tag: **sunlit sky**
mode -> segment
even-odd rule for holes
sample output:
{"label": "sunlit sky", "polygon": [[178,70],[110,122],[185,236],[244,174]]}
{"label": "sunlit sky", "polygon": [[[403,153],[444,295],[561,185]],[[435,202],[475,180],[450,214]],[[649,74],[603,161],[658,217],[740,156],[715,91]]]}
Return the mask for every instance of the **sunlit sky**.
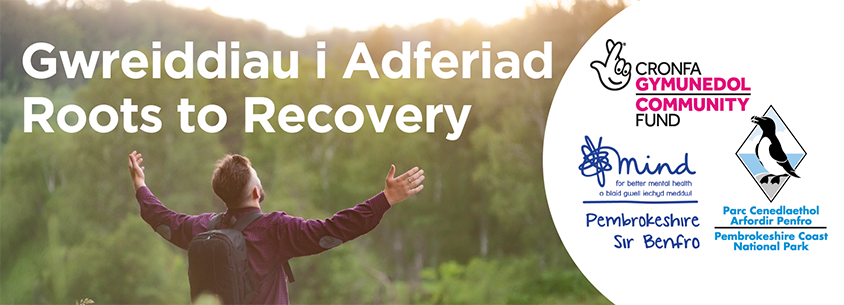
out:
{"label": "sunlit sky", "polygon": [[[220,15],[248,20],[252,19],[262,22],[270,28],[280,30],[291,36],[301,37],[309,33],[327,31],[333,28],[344,28],[354,31],[361,31],[377,27],[383,24],[390,26],[397,25],[406,27],[431,21],[438,18],[450,19],[460,24],[473,17],[485,25],[495,25],[511,19],[524,17],[526,8],[532,7],[536,4],[558,6],[558,0],[509,0],[505,1],[451,0],[406,1],[398,0],[372,0],[350,1],[314,0],[293,1],[225,0],[164,0],[172,5],[201,9],[209,8]],[[562,5],[567,8],[573,0],[561,0]],[[39,4],[49,0],[29,0],[29,2]]]}

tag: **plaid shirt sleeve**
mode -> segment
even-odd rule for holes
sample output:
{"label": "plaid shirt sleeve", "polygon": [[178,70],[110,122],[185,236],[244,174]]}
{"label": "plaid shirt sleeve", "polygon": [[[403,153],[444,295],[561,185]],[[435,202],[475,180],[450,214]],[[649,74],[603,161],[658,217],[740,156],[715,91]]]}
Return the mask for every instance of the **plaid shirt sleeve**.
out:
{"label": "plaid shirt sleeve", "polygon": [[188,244],[196,234],[206,231],[207,225],[214,214],[209,213],[198,215],[188,215],[174,212],[163,205],[151,192],[148,187],[144,186],[137,190],[136,194],[136,198],[140,206],[140,212],[141,216],[157,233],[170,242],[183,249],[187,250]]}
{"label": "plaid shirt sleeve", "polygon": [[374,229],[379,223],[385,212],[391,207],[383,192],[351,208],[337,212],[333,217],[323,220],[304,220],[303,218],[290,216],[283,213],[279,214],[277,231],[277,236],[280,248],[285,259],[302,256],[317,254],[363,235]]}

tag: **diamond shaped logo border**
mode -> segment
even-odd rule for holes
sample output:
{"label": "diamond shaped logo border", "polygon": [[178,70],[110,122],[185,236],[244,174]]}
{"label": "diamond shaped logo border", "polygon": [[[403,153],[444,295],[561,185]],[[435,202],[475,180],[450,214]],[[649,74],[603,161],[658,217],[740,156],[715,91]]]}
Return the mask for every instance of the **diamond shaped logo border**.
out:
{"label": "diamond shaped logo border", "polygon": [[[769,196],[769,192],[764,189],[761,182],[757,179],[744,159],[742,159],[740,152],[750,140],[754,132],[760,128],[758,125],[753,127],[748,135],[737,150],[735,154],[747,171],[748,173],[754,180],[757,185],[769,201],[769,202],[773,202],[779,193],[791,177],[787,177],[784,181],[780,183],[773,196]],[[793,134],[788,126],[773,106],[771,104],[762,116],[767,116],[769,112],[773,111],[773,113],[779,120],[788,133],[794,140],[802,153],[802,155],[793,167],[796,170],[808,154],[799,141]]]}

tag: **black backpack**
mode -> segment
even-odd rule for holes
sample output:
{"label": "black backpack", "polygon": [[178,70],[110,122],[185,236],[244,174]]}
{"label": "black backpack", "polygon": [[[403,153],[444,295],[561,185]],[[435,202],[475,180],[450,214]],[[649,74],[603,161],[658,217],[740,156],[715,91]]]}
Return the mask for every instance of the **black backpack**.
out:
{"label": "black backpack", "polygon": [[[244,229],[264,214],[257,211],[252,211],[242,215],[240,219],[233,217],[226,217],[225,221],[230,224],[232,228],[226,229],[220,229],[224,216],[222,212],[212,217],[208,225],[208,231],[195,236],[189,244],[188,253],[190,291],[192,302],[201,294],[206,293],[214,294],[223,304],[249,304],[254,300],[257,287],[277,273],[278,267],[258,283],[254,283],[254,274],[249,266],[246,242],[242,234]],[[288,275],[289,282],[293,282],[293,278],[289,268],[289,264],[285,261],[284,267]]]}

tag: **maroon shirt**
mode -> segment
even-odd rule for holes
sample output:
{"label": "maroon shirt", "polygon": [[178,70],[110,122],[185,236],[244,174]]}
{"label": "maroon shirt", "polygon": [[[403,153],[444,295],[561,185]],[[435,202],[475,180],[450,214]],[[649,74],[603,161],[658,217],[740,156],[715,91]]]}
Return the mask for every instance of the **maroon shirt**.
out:
{"label": "maroon shirt", "polygon": [[[280,266],[290,258],[316,254],[358,237],[374,229],[380,221],[383,215],[391,206],[382,192],[362,203],[337,213],[331,218],[323,220],[306,220],[288,215],[284,212],[274,212],[263,215],[243,231],[247,244],[249,263],[256,276],[256,282],[278,268],[277,276],[269,279],[257,288],[257,295],[252,304],[289,304],[287,285],[287,275]],[[193,237],[207,230],[207,226],[214,213],[191,215],[177,213],[167,208],[144,186],[137,190],[136,197],[140,205],[141,216],[155,230],[174,245],[186,250]],[[243,209],[230,209],[225,212],[236,217],[244,213],[259,208],[247,208]],[[227,228],[225,222],[222,227]]]}

